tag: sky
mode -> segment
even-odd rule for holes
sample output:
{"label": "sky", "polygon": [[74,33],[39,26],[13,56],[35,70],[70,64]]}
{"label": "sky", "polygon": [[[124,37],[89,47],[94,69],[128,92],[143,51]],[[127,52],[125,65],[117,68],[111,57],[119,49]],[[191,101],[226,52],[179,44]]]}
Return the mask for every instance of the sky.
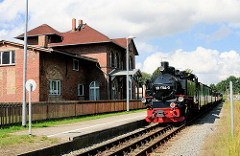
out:
{"label": "sky", "polygon": [[[123,0],[119,1],[109,0],[38,0],[29,0],[29,10],[28,31],[42,24],[47,24],[61,32],[65,32],[71,29],[71,22],[72,18],[81,19],[90,26],[106,35],[110,38],[119,38],[131,36],[137,36],[134,40],[139,54],[136,58],[136,68],[139,68],[142,72],[151,73],[159,66],[161,61],[168,61],[170,65],[180,70],[192,69],[194,74],[198,76],[200,82],[207,84],[217,83],[232,75],[240,78],[240,0]],[[25,20],[25,0],[0,0],[0,40],[5,40],[19,42],[14,37],[24,32]]]}

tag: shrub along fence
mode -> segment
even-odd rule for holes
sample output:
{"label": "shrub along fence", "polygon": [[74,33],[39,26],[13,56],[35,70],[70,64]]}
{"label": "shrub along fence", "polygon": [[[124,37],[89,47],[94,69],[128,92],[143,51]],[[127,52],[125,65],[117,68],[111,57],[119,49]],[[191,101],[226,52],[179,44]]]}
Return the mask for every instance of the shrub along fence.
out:
{"label": "shrub along fence", "polygon": [[[126,110],[126,100],[100,100],[98,101],[72,101],[50,102],[38,102],[32,103],[32,121],[41,121],[48,120],[65,118],[82,116],[87,115],[91,115],[111,112],[115,112],[122,111]],[[20,123],[22,122],[22,103],[0,103],[0,127],[4,126],[9,125]],[[130,100],[129,105],[130,110],[145,108],[145,107],[141,102],[140,100]],[[27,106],[27,121],[28,119],[28,104]]]}

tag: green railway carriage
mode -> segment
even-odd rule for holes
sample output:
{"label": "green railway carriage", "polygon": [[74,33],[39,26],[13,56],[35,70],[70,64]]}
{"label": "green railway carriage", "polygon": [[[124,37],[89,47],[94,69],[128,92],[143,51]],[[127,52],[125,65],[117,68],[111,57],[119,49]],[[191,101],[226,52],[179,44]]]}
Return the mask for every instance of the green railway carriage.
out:
{"label": "green railway carriage", "polygon": [[198,93],[199,95],[199,101],[200,107],[202,107],[208,104],[210,104],[214,103],[218,101],[216,94],[216,92],[212,90],[209,86],[205,85],[206,84],[199,83]]}

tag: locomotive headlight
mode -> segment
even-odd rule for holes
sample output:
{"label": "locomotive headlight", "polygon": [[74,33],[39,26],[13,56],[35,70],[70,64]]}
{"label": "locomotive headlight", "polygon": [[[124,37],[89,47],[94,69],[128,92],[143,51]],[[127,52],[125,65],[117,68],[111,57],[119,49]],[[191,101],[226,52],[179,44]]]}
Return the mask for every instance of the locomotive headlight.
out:
{"label": "locomotive headlight", "polygon": [[142,98],[142,100],[141,100],[144,105],[147,101],[147,99],[146,98]]}
{"label": "locomotive headlight", "polygon": [[162,66],[160,66],[159,69],[161,72],[164,71],[164,67]]}
{"label": "locomotive headlight", "polygon": [[175,108],[176,104],[175,103],[171,103],[170,106],[171,108]]}
{"label": "locomotive headlight", "polygon": [[178,101],[181,102],[185,101],[184,100],[184,97],[180,97],[182,96],[178,97]]}

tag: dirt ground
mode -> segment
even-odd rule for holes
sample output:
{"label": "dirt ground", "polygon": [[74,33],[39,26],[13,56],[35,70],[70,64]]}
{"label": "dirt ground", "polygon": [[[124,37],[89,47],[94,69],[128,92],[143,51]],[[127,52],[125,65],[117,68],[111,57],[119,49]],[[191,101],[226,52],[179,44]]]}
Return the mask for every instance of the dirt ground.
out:
{"label": "dirt ground", "polygon": [[0,147],[0,155],[8,156],[12,156],[28,152],[44,148],[55,145],[61,143],[60,139],[55,138],[53,139],[46,139],[46,137],[38,137],[34,136],[32,140],[27,142],[20,143],[20,144],[9,145]]}

